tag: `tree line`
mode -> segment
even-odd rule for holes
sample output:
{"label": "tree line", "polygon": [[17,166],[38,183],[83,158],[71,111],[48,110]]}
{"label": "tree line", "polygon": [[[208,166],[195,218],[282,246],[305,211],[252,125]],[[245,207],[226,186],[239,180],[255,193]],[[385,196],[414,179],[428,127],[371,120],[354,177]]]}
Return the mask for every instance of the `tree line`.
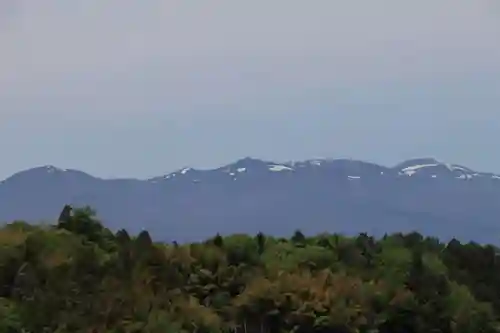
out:
{"label": "tree line", "polygon": [[147,230],[131,237],[124,229],[115,233],[104,227],[89,207],[71,210],[66,207],[57,224],[39,227],[18,220],[6,225],[0,231],[0,332],[115,333],[221,332],[250,333],[294,332],[299,333],[355,333],[439,332],[456,333],[500,332],[500,268],[499,251],[495,246],[461,242],[455,239],[447,243],[416,233],[386,235],[378,240],[364,233],[349,238],[339,234],[323,234],[307,237],[297,230],[290,238],[278,238],[262,234],[252,235],[240,234],[225,236],[217,235],[203,242],[185,244],[153,242]]}

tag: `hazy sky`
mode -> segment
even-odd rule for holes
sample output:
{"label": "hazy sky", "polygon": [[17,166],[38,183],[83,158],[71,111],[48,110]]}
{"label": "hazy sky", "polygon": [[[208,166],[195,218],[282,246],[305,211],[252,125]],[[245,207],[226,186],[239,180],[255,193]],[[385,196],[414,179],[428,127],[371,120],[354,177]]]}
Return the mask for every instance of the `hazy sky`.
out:
{"label": "hazy sky", "polygon": [[247,156],[276,160],[297,160],[321,157],[350,157],[391,165],[407,158],[429,156],[487,171],[500,172],[500,4],[497,0],[381,0],[377,1],[303,0],[246,1],[100,0],[0,0],[0,146],[2,153],[0,179],[22,169],[48,164],[81,170],[103,177],[135,176],[142,178],[163,174],[184,166],[213,167]]}

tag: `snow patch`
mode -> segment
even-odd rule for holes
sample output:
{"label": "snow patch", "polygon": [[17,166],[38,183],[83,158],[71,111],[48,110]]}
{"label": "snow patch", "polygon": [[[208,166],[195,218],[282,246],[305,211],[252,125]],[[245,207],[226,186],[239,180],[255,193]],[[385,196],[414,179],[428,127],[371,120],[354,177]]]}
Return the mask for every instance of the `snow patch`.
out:
{"label": "snow patch", "polygon": [[180,173],[184,175],[185,174],[191,170],[191,168],[185,168],[181,170]]}
{"label": "snow patch", "polygon": [[176,175],[176,173],[173,173],[171,174],[166,175],[162,178],[167,179],[174,178]]}
{"label": "snow patch", "polygon": [[271,165],[269,168],[269,170],[273,172],[288,171],[293,171],[293,169],[287,166],[281,165]]}
{"label": "snow patch", "polygon": [[400,175],[404,175],[411,176],[415,174],[417,172],[414,170],[407,170],[399,173]]}
{"label": "snow patch", "polygon": [[246,168],[242,167],[244,168],[238,168],[236,171],[239,173],[245,172],[246,170]]}
{"label": "snow patch", "polygon": [[404,174],[411,176],[417,172],[417,170],[424,168],[430,167],[434,167],[440,165],[436,163],[432,163],[434,164],[425,164],[410,166],[403,169],[400,171]]}
{"label": "snow patch", "polygon": [[459,170],[457,171],[470,172],[473,171],[469,169],[461,166],[454,165],[450,167],[452,171]]}

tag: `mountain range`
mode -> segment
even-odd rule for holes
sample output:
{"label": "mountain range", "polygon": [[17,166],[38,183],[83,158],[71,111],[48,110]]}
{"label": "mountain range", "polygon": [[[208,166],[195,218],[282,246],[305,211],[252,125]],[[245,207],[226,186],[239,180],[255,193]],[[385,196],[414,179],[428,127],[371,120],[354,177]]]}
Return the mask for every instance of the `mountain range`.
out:
{"label": "mountain range", "polygon": [[499,244],[500,234],[500,175],[475,171],[463,166],[444,163],[431,158],[412,159],[391,167],[361,161],[344,159],[323,159],[284,163],[277,163],[249,158],[212,170],[185,168],[165,175],[144,180],[134,179],[102,179],[77,170],[69,170],[47,165],[19,172],[0,182],[0,221],[26,220],[30,222],[55,221],[65,203],[75,206],[91,205],[106,226],[114,230],[125,228],[134,234],[146,228],[155,239],[167,241],[193,241],[213,236],[218,232],[222,234],[262,232],[279,236],[289,235],[298,229],[305,233],[336,232],[350,234],[365,232],[380,236],[385,233],[415,231],[445,239],[454,238]]}

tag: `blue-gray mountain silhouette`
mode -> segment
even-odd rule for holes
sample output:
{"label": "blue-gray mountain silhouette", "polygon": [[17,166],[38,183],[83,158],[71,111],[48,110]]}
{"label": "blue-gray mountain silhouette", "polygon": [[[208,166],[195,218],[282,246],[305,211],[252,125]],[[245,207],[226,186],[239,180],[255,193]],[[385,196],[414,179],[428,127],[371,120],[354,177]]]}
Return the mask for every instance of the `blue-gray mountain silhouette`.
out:
{"label": "blue-gray mountain silhouette", "polygon": [[477,172],[463,166],[443,163],[431,158],[409,160],[391,168],[360,161],[343,159],[331,160],[313,160],[289,163],[276,163],[249,158],[245,158],[226,166],[211,170],[182,169],[166,175],[146,180],[128,179],[101,179],[77,170],[65,170],[50,165],[19,172],[0,183],[0,220],[7,222],[17,219],[32,221],[55,221],[65,203],[75,206],[91,205],[110,229],[127,228],[132,234],[147,228],[156,239],[181,241],[202,239],[219,233],[265,233],[277,235],[289,235],[297,228],[308,234],[326,231],[348,233],[368,232],[377,235],[393,232],[417,230],[425,234],[448,239],[452,237],[481,242],[500,243],[500,176],[491,173]]}

